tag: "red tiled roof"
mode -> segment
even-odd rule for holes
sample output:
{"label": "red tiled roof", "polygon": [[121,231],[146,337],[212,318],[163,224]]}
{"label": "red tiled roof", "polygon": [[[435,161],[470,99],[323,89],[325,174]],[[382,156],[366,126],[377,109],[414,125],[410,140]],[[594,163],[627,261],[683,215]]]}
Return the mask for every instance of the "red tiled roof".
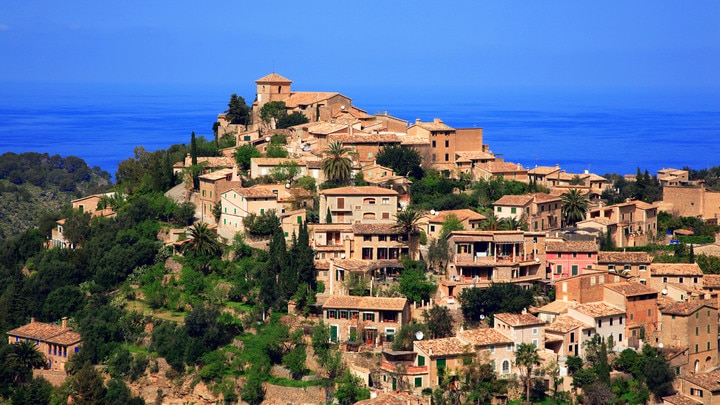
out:
{"label": "red tiled roof", "polygon": [[415,346],[416,346],[433,357],[439,356],[460,355],[470,351],[469,344],[465,343],[456,337],[450,337],[448,338],[434,339],[419,341],[415,341]]}
{"label": "red tiled roof", "polygon": [[496,320],[499,320],[509,325],[514,327],[521,326],[529,326],[533,325],[544,324],[544,321],[529,313],[524,314],[502,313],[498,313],[494,315]]}
{"label": "red tiled roof", "polygon": [[598,254],[598,263],[617,264],[650,264],[653,260],[647,252],[618,252],[600,251]]}
{"label": "red tiled roof", "polygon": [[623,310],[610,305],[604,302],[593,302],[591,303],[580,304],[573,308],[583,314],[596,318],[626,314]]}
{"label": "red tiled roof", "polygon": [[699,386],[712,392],[720,391],[720,370],[710,371],[712,372],[700,373],[694,373],[682,374],[678,377]]}
{"label": "red tiled roof", "polygon": [[292,83],[292,81],[274,72],[261,78],[256,80],[255,82],[259,84],[260,83]]}
{"label": "red tiled roof", "polygon": [[702,270],[696,263],[653,263],[648,267],[652,276],[679,275],[698,276],[703,276]]}
{"label": "red tiled roof", "polygon": [[394,223],[388,224],[369,224],[357,223],[352,225],[352,230],[355,235],[370,235],[387,234],[385,235],[394,234],[403,234],[402,230],[396,227]]}
{"label": "red tiled roof", "polygon": [[37,322],[32,322],[7,332],[9,336],[41,341],[63,345],[70,345],[82,341],[81,335],[70,328],[64,328],[59,325]]}
{"label": "red tiled roof", "polygon": [[477,346],[500,345],[502,344],[513,343],[512,339],[507,337],[495,329],[491,328],[479,328],[477,329],[466,330],[458,332],[457,337],[462,341]]}
{"label": "red tiled roof", "polygon": [[609,284],[605,285],[605,289],[606,288],[619,293],[627,297],[641,295],[648,295],[653,294],[657,295],[657,291],[650,287],[646,285],[640,283],[634,282],[622,282],[620,283]]}
{"label": "red tiled roof", "polygon": [[402,311],[408,303],[407,298],[370,297],[343,296],[332,296],[327,299],[323,305],[323,308],[354,309],[363,310],[385,310]]}
{"label": "red tiled roof", "polygon": [[548,241],[546,244],[546,252],[577,252],[592,253],[598,251],[598,247],[596,243],[592,241]]}
{"label": "red tiled roof", "polygon": [[664,314],[669,314],[685,316],[691,315],[701,308],[705,306],[715,308],[715,306],[706,301],[700,300],[698,301],[687,301],[677,302],[673,304],[663,307],[661,311]]}
{"label": "red tiled roof", "polygon": [[556,317],[554,321],[545,327],[545,331],[552,331],[556,332],[565,333],[578,328],[584,329],[588,329],[593,328],[592,326],[587,324],[568,315],[561,315]]}

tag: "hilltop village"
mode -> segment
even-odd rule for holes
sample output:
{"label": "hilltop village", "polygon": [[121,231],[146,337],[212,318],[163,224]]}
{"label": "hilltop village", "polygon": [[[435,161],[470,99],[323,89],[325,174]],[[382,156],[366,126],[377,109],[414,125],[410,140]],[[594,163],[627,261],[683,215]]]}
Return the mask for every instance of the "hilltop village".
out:
{"label": "hilltop village", "polygon": [[[205,301],[240,302],[221,310],[239,319],[251,310],[240,303],[257,302],[255,318],[260,325],[281,314],[290,334],[299,333],[292,347],[303,348],[301,372],[296,372],[283,353],[282,366],[262,373],[302,381],[311,373],[334,381],[323,393],[290,394],[241,372],[232,389],[192,398],[198,404],[218,400],[275,403],[324,403],[334,398],[341,403],[383,404],[388,403],[506,403],[510,401],[552,398],[560,403],[607,403],[622,396],[628,404],[650,401],[679,405],[720,403],[719,304],[720,274],[711,274],[720,246],[697,231],[717,230],[720,195],[684,169],[664,169],[653,175],[639,173],[612,179],[588,172],[569,173],[557,166],[528,168],[495,155],[483,141],[482,128],[454,128],[439,120],[408,122],[385,113],[370,115],[341,93],[294,91],[291,80],[274,73],[258,79],[255,101],[247,109],[232,99],[227,112],[217,115],[215,142],[230,144],[213,157],[190,152],[171,169],[183,181],[164,194],[192,211],[188,226],[170,227],[157,234],[172,256],[202,258],[198,252],[208,246],[212,254],[240,258],[263,250],[264,272],[248,290],[233,294],[237,285],[221,281]],[[60,324],[32,321],[7,332],[9,342],[34,341],[44,356],[46,368],[61,372],[72,355],[82,351],[84,338],[63,319]],[[121,190],[73,200],[74,210],[93,218],[115,218],[124,197]],[[47,243],[47,249],[83,249],[83,239],[67,233],[70,219],[58,220]],[[620,183],[657,187],[660,198],[650,202],[632,198],[618,198]],[[185,273],[171,270],[171,256],[155,283],[180,286]],[[141,285],[149,272],[128,283],[127,298],[153,299]],[[215,272],[218,264],[209,260],[197,265],[199,277]],[[435,200],[423,200],[416,190],[422,176]],[[342,374],[327,372],[332,356],[319,353],[338,353]],[[201,371],[211,360],[181,363]],[[155,396],[133,386],[133,394],[151,401]],[[462,209],[454,201],[483,201]],[[252,383],[262,386],[257,397],[249,394]],[[695,230],[678,218],[694,218]],[[224,381],[221,373],[203,383]],[[165,389],[165,403],[176,403]],[[152,320],[145,329],[155,336]],[[164,358],[161,346],[151,346]],[[663,226],[674,218],[672,229]]]}

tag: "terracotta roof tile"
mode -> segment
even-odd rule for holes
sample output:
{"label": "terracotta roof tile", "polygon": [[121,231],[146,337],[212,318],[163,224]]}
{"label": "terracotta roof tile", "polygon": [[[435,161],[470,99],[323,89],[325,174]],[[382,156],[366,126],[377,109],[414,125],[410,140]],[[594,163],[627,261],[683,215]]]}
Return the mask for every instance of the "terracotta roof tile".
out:
{"label": "terracotta roof tile", "polygon": [[476,329],[466,330],[458,332],[457,337],[463,342],[477,346],[501,345],[504,344],[513,343],[512,339],[507,337],[495,329],[491,328],[480,328]]}
{"label": "terracotta roof tile", "polygon": [[663,403],[667,403],[673,405],[698,405],[703,403],[698,401],[697,401],[680,393],[676,393],[675,395],[663,397]]}
{"label": "terracotta roof tile", "polygon": [[560,170],[560,168],[556,166],[538,166],[528,171],[529,174],[546,175],[547,175]]}
{"label": "terracotta roof tile", "polygon": [[332,296],[327,299],[323,305],[323,308],[354,309],[363,310],[383,310],[402,311],[408,303],[407,298],[370,297],[343,296]]}
{"label": "terracotta roof tile", "polygon": [[714,305],[707,301],[700,300],[698,301],[688,301],[676,302],[673,304],[666,306],[661,310],[662,314],[667,314],[687,316],[690,315],[705,306],[707,306],[716,309]]}
{"label": "terracotta roof tile", "polygon": [[477,170],[481,170],[492,173],[498,173],[527,172],[527,169],[523,168],[521,164],[514,163],[508,162],[489,162],[483,163],[476,164],[475,169]]}
{"label": "terracotta roof tile", "polygon": [[284,101],[287,108],[294,108],[300,106],[304,106],[314,104],[321,101],[329,99],[340,94],[336,92],[293,92]]}
{"label": "terracotta roof tile", "polygon": [[470,351],[470,345],[465,343],[456,337],[448,337],[450,338],[433,339],[413,342],[416,346],[433,357],[453,355],[461,355]]}
{"label": "terracotta roof tile", "polygon": [[694,373],[682,374],[678,377],[699,386],[712,392],[720,391],[720,370],[710,371],[712,372],[700,373]]}
{"label": "terracotta roof tile", "polygon": [[533,195],[504,195],[493,204],[495,206],[525,206],[533,201]]}
{"label": "terracotta roof tile", "polygon": [[658,292],[652,288],[646,285],[636,282],[620,282],[622,283],[606,284],[605,287],[606,288],[619,293],[627,297],[642,295],[658,294]]}
{"label": "terracotta roof tile", "polygon": [[434,121],[430,122],[415,122],[414,126],[418,126],[429,131],[452,131],[455,129],[440,121]]}
{"label": "terracotta roof tile", "polygon": [[357,135],[357,130],[354,135],[342,134],[330,135],[329,137],[331,140],[340,142],[346,145],[368,143],[374,144],[379,143],[401,143],[401,138],[394,134],[368,134],[366,135],[358,134]]}
{"label": "terracotta roof tile", "polygon": [[262,83],[266,82],[273,83],[292,83],[292,81],[274,72],[261,78],[256,80],[255,82],[258,83]]}
{"label": "terracotta roof tile", "polygon": [[592,241],[548,241],[546,244],[546,252],[582,252],[589,253],[598,252],[598,247],[596,243]]}
{"label": "terracotta roof tile", "polygon": [[459,221],[472,220],[482,220],[487,218],[484,215],[476,212],[469,209],[458,209],[454,210],[441,211],[435,215],[427,214],[428,222],[433,223],[440,223],[444,222],[446,218],[450,215],[455,215]]}
{"label": "terracotta roof tile", "polygon": [[650,264],[652,260],[651,256],[646,252],[620,252],[600,251],[598,254],[598,263],[603,264]]}
{"label": "terracotta roof tile", "polygon": [[32,322],[30,323],[7,332],[8,336],[13,336],[63,345],[69,345],[83,341],[79,333],[75,332],[70,328],[64,328],[59,325],[51,324],[40,322]]}
{"label": "terracotta roof tile", "polygon": [[699,266],[695,263],[653,263],[648,267],[652,276],[680,275],[701,276],[703,275],[702,271]]}
{"label": "terracotta roof tile", "polygon": [[276,199],[278,196],[269,189],[261,187],[254,186],[249,188],[240,188],[234,189],[238,194],[243,196],[246,198],[271,198]]}
{"label": "terracotta roof tile", "polygon": [[703,275],[703,283],[704,287],[713,288],[715,288],[720,287],[720,274],[707,274]]}
{"label": "terracotta roof tile", "polygon": [[594,318],[599,318],[616,315],[620,315],[625,314],[625,311],[610,305],[604,302],[593,302],[591,303],[580,304],[573,308],[583,314],[590,316]]}
{"label": "terracotta roof tile", "polygon": [[498,313],[494,315],[496,320],[499,320],[509,325],[514,327],[523,326],[529,326],[533,325],[544,324],[545,322],[533,315],[528,313],[524,314],[502,313]]}
{"label": "terracotta roof tile", "polygon": [[590,329],[594,327],[587,324],[568,315],[561,315],[556,317],[554,321],[545,327],[545,331],[565,333],[579,328],[584,329]]}
{"label": "terracotta roof tile", "polygon": [[385,235],[394,234],[396,235],[404,233],[400,229],[396,228],[394,223],[388,224],[369,224],[357,223],[352,225],[352,230],[355,235],[370,235],[387,234]]}

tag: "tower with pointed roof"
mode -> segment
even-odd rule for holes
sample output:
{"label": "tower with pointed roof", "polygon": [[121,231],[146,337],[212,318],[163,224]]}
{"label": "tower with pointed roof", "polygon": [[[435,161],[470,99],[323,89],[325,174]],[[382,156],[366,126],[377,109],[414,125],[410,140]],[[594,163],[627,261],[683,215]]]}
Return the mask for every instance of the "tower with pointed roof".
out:
{"label": "tower with pointed roof", "polygon": [[256,94],[257,98],[256,102],[258,107],[262,107],[266,103],[272,101],[282,101],[289,97],[291,93],[291,85],[292,81],[274,72],[257,80],[256,79],[257,90]]}

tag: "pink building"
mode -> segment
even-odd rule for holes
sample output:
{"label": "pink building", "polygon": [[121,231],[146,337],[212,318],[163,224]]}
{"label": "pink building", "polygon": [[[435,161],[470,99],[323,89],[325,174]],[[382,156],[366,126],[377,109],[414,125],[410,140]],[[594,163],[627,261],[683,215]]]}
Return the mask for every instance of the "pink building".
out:
{"label": "pink building", "polygon": [[582,274],[584,270],[591,269],[597,264],[598,246],[594,241],[578,241],[548,240],[546,244],[546,249],[547,271],[551,280],[558,280]]}

